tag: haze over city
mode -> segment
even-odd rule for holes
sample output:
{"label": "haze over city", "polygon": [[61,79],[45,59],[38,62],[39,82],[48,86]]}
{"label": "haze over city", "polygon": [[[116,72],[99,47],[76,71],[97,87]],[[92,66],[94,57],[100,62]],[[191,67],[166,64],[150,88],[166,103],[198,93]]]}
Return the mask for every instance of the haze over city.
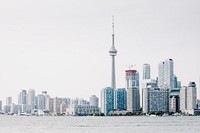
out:
{"label": "haze over city", "polygon": [[0,85],[1,90],[0,99],[4,101],[6,96],[13,96],[15,103],[17,100],[17,94],[23,89],[27,89],[31,88],[35,89],[37,94],[44,90],[48,91],[51,96],[70,97],[80,97],[87,98],[93,94],[99,96],[102,88],[111,85],[111,59],[108,52],[112,43],[112,15],[115,15],[115,46],[118,51],[116,58],[116,88],[125,87],[125,71],[131,65],[140,72],[142,78],[142,65],[148,62],[151,66],[151,72],[152,78],[158,77],[158,62],[171,57],[174,61],[174,72],[183,85],[187,85],[191,81],[195,81],[198,86],[200,71],[199,53],[200,45],[200,17],[199,0],[173,0],[168,1],[162,0],[140,0],[112,1],[101,0],[103,1],[79,0],[70,1],[62,0],[57,1],[49,0],[28,0],[30,1],[21,0],[17,1],[11,0],[1,2],[0,9]]}

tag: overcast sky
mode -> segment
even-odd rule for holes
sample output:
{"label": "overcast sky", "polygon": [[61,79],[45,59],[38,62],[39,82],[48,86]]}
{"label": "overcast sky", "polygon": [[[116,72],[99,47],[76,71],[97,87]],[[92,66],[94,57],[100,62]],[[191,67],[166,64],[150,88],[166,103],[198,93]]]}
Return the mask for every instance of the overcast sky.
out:
{"label": "overcast sky", "polygon": [[158,74],[158,63],[168,58],[172,58],[174,61],[175,73],[183,85],[187,85],[189,81],[195,81],[199,86],[200,64],[200,0],[16,0],[2,0],[0,3],[0,87],[1,91],[0,95],[0,99],[4,101],[7,96],[12,96],[17,103],[17,96],[22,89],[27,89],[31,88],[35,89],[38,95],[42,90],[46,90],[52,97],[56,96],[61,97],[76,97],[89,98],[93,93],[100,97],[100,89],[111,85],[111,58],[108,51],[111,47],[112,19],[113,14],[115,18],[115,44],[118,54],[116,57],[116,81],[117,87],[125,87],[125,70],[130,65],[136,65],[135,69],[139,70],[142,77],[142,64],[147,63],[151,64],[152,78],[155,78]]}

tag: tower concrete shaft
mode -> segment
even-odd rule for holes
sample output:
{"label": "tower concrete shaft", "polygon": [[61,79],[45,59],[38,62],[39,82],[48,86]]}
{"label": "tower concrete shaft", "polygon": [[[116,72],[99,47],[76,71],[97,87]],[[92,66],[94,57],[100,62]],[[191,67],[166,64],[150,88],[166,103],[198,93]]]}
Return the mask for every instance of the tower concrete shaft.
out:
{"label": "tower concrete shaft", "polygon": [[116,89],[116,85],[115,72],[115,56],[112,56],[112,72],[111,83],[111,87],[114,89]]}

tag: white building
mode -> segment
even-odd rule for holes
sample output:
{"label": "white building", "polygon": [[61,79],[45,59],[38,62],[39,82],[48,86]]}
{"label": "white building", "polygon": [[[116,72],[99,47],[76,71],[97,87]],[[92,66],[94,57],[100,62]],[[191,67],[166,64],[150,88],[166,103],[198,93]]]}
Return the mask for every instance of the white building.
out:
{"label": "white building", "polygon": [[34,89],[30,89],[28,90],[27,101],[27,105],[29,105],[31,109],[32,114],[33,113],[35,108],[35,90]]}
{"label": "white building", "polygon": [[99,107],[99,99],[96,95],[92,95],[89,99],[90,106],[94,106]]}
{"label": "white building", "polygon": [[60,106],[62,103],[62,98],[54,97],[53,102],[53,113],[56,115],[62,114],[60,112]]}
{"label": "white building", "polygon": [[10,113],[13,114],[17,114],[19,109],[19,106],[13,103],[10,105]]}
{"label": "white building", "polygon": [[46,105],[47,107],[46,103],[47,104],[46,102],[48,97],[49,99],[49,96],[46,91],[42,91],[42,94],[39,94],[37,98],[37,100],[38,104],[37,102],[38,110],[46,111],[47,110]]}
{"label": "white building", "polygon": [[161,89],[169,89],[169,90],[173,88],[174,86],[173,82],[174,70],[174,64],[172,59],[167,59],[163,62],[159,63],[158,78],[158,84]]}
{"label": "white building", "polygon": [[71,100],[71,104],[67,107],[66,111],[66,115],[78,116],[89,115],[93,115],[97,113],[99,113],[99,107],[97,106],[90,106],[89,102],[87,100],[81,99],[76,98],[76,99]]}
{"label": "white building", "polygon": [[169,111],[169,107],[168,103],[169,97],[169,92],[168,90],[164,90],[159,88],[153,88],[150,86],[146,88],[143,88],[142,91],[142,104],[143,112],[145,113],[160,112],[164,112],[168,113]]}
{"label": "white building", "polygon": [[18,96],[18,100],[19,110],[20,113],[26,113],[27,112],[26,108],[27,109],[26,105],[27,107],[27,90],[22,90]]}
{"label": "white building", "polygon": [[21,104],[26,105],[27,103],[27,90],[22,90],[18,96],[18,104],[21,105]]}
{"label": "white building", "polygon": [[48,97],[46,101],[46,110],[50,113],[48,114],[53,114],[54,108],[54,99],[50,97]]}
{"label": "white building", "polygon": [[195,109],[197,109],[197,91],[195,82],[190,82],[188,86],[189,87],[182,87],[180,90],[180,109],[182,113],[194,115],[195,113]]}

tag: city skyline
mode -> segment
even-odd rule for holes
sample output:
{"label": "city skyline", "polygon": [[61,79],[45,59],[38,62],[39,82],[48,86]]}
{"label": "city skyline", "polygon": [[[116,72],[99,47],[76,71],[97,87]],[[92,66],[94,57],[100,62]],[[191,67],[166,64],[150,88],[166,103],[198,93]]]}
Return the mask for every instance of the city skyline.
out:
{"label": "city skyline", "polygon": [[199,21],[200,10],[199,8],[200,2],[196,0],[192,1],[182,1],[178,0],[171,2],[167,2],[163,0],[150,2],[145,0],[120,2],[109,2],[105,1],[97,2],[86,1],[82,2],[67,2],[63,0],[58,3],[51,1],[36,1],[28,1],[23,0],[19,2],[3,2],[0,6],[1,12],[0,33],[1,37],[0,42],[0,87],[2,91],[0,95],[0,99],[4,102],[7,96],[12,96],[15,103],[17,100],[16,96],[20,90],[32,88],[39,92],[46,90],[54,97],[59,96],[79,97],[88,98],[90,95],[95,94],[100,97],[99,91],[103,88],[110,85],[110,75],[111,61],[107,51],[110,47],[111,43],[111,16],[114,15],[116,28],[115,31],[116,41],[115,45],[120,52],[116,58],[116,83],[117,88],[125,88],[125,76],[124,71],[131,65],[136,65],[134,69],[138,70],[142,75],[142,65],[146,63],[150,64],[151,68],[151,78],[155,79],[158,74],[158,62],[171,57],[174,61],[174,71],[179,80],[182,81],[182,86],[186,85],[191,81],[197,82],[197,91],[199,87],[200,63],[197,59],[200,57],[199,48],[200,39],[199,41],[200,30]]}

